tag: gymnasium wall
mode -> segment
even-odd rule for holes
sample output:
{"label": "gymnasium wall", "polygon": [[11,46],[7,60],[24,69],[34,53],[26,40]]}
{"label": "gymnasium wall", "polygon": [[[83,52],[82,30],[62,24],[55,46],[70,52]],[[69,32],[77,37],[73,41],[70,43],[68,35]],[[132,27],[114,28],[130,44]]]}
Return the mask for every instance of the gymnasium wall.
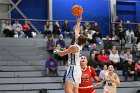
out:
{"label": "gymnasium wall", "polygon": [[[117,14],[122,21],[125,22],[128,20],[131,22],[140,22],[140,10],[139,12],[140,8],[140,0],[117,0],[116,6],[118,6],[116,8]],[[128,25],[126,27],[130,28],[134,28],[137,26],[135,25]]]}
{"label": "gymnasium wall", "polygon": [[[82,6],[84,10],[83,15],[83,20],[86,21],[95,21],[99,24],[100,28],[100,30],[103,36],[106,36],[104,35],[109,34],[109,25],[110,7],[109,0],[52,0],[53,2],[53,19],[56,20],[58,19],[63,20],[67,19],[68,20],[75,20],[76,18],[76,17],[72,15],[71,10],[72,6],[76,4],[78,4]],[[71,23],[71,29],[74,24],[75,23]],[[62,24],[61,22],[60,24]]]}
{"label": "gymnasium wall", "polygon": [[[70,20],[74,20],[77,18],[73,16],[71,12],[71,9],[73,5],[78,4],[82,6],[84,10],[83,16],[83,20],[88,21],[95,21],[99,24],[102,35],[105,36],[105,35],[110,33],[110,4],[109,0],[52,0],[53,6],[52,4],[53,10],[53,19],[56,20],[66,20],[64,19]],[[48,19],[48,0],[39,0],[38,2],[34,0],[22,0],[20,4],[18,6],[21,11],[30,19]],[[139,10],[140,8],[140,0],[117,0],[117,5],[116,11],[117,9],[117,14],[120,18],[121,20],[125,21],[129,20],[131,22],[140,22],[140,14]],[[40,30],[38,31],[43,31],[43,28],[44,22],[31,22]],[[14,9],[11,14],[11,18],[24,18]],[[71,27],[71,31],[74,24],[75,23],[70,23]],[[18,0],[13,0],[15,4]],[[60,22],[60,26],[62,23],[63,22]]]}
{"label": "gymnasium wall", "polygon": [[[25,14],[28,19],[48,19],[48,9],[47,4],[48,6],[48,0],[22,0],[19,4],[18,6],[21,11]],[[44,22],[36,22],[32,21],[32,23],[36,26],[39,31],[43,31],[43,28]],[[11,18],[20,18],[18,19],[23,18],[16,10],[17,9],[14,9],[11,14]],[[13,0],[14,4],[15,3],[19,0]],[[22,21],[19,22],[24,23]]]}

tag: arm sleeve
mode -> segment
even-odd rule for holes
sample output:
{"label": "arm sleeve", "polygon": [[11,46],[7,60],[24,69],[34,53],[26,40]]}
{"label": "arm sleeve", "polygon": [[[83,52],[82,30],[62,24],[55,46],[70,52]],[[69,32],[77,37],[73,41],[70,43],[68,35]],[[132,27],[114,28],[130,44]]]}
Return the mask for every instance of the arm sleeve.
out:
{"label": "arm sleeve", "polygon": [[49,63],[48,65],[49,60],[48,59],[45,63],[45,68],[49,68]]}
{"label": "arm sleeve", "polygon": [[23,25],[19,24],[20,28],[20,30],[23,30],[22,26]]}
{"label": "arm sleeve", "polygon": [[55,68],[56,70],[58,66],[58,62],[55,58],[54,62],[55,60]]}
{"label": "arm sleeve", "polygon": [[112,61],[112,54],[109,55],[109,60]]}
{"label": "arm sleeve", "polygon": [[101,55],[99,53],[98,57],[98,61],[101,62]]}
{"label": "arm sleeve", "polygon": [[93,67],[90,67],[91,71],[91,75],[96,82],[100,81],[99,80],[99,79]]}

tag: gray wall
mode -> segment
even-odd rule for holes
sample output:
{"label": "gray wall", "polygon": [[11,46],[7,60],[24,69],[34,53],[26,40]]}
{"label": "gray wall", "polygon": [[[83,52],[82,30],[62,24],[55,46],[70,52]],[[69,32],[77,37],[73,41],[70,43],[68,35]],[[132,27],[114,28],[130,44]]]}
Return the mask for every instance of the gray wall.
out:
{"label": "gray wall", "polygon": [[7,18],[9,18],[8,12],[10,3],[9,2],[8,0],[0,0],[0,19]]}

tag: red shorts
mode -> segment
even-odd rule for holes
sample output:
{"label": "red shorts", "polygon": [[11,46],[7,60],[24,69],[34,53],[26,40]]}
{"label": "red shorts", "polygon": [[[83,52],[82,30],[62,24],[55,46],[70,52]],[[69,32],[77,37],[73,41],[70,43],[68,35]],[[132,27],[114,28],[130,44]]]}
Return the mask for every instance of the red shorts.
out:
{"label": "red shorts", "polygon": [[94,88],[79,88],[79,93],[96,93],[96,92]]}

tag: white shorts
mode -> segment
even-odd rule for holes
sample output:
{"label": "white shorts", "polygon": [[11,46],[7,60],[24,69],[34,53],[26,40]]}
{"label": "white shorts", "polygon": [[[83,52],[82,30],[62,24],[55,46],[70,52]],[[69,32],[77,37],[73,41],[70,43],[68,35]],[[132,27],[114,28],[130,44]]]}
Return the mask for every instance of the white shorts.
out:
{"label": "white shorts", "polygon": [[65,77],[65,81],[71,82],[75,84],[80,84],[81,82],[81,78],[82,74],[81,67],[80,66],[72,65],[73,66],[69,66],[67,70],[67,73]]}
{"label": "white shorts", "polygon": [[104,91],[107,91],[109,93],[117,93],[116,91],[116,87],[115,89],[109,89],[105,87],[104,86]]}

